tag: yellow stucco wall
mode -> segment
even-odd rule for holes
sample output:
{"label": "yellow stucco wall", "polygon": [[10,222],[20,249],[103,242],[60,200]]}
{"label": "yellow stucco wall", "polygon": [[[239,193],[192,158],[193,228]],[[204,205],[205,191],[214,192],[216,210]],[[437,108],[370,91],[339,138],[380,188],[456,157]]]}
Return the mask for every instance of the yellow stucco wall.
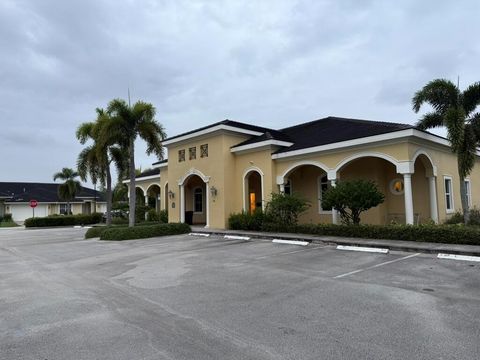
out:
{"label": "yellow stucco wall", "polygon": [[[229,133],[218,133],[198,139],[193,139],[168,146],[169,161],[168,168],[161,168],[160,184],[163,190],[168,181],[169,190],[175,192],[174,199],[168,199],[169,222],[180,222],[180,190],[178,182],[193,170],[198,171],[208,178],[208,192],[213,185],[217,190],[217,196],[209,199],[210,215],[210,228],[226,228],[229,214],[239,212],[248,207],[248,191],[245,187],[245,175],[252,171],[258,171],[262,176],[264,204],[270,200],[270,193],[280,191],[276,180],[284,176],[291,179],[293,191],[299,193],[310,201],[312,207],[300,217],[302,222],[315,223],[332,221],[332,214],[319,211],[318,200],[318,177],[324,174],[337,172],[337,180],[362,178],[374,180],[385,195],[385,203],[363,214],[361,222],[377,224],[387,223],[393,220],[404,221],[405,205],[403,194],[393,194],[390,190],[390,183],[395,179],[403,179],[403,175],[397,172],[414,170],[412,177],[413,204],[416,222],[428,222],[431,217],[429,186],[429,179],[436,170],[436,179],[438,215],[440,223],[451,215],[446,212],[444,182],[444,176],[451,176],[453,181],[453,194],[455,209],[460,209],[461,205],[456,157],[447,147],[420,139],[413,139],[361,145],[349,148],[326,151],[273,160],[271,155],[277,148],[270,147],[248,152],[231,153],[230,148],[248,138],[248,136]],[[480,158],[477,158],[475,167],[470,176],[473,206],[480,207]],[[200,158],[200,148],[202,144],[209,144],[209,155],[205,158]],[[189,147],[196,147],[197,158],[189,161]],[[185,186],[185,194],[187,201],[185,211],[191,207],[191,195]],[[185,150],[185,162],[178,162],[178,152],[181,148]],[[199,222],[204,218],[198,218],[193,220]]]}

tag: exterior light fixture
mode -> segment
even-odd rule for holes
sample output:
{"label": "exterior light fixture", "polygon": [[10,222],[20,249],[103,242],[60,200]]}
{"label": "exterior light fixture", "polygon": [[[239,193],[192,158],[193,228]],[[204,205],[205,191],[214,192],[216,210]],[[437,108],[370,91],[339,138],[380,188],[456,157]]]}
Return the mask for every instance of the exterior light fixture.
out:
{"label": "exterior light fixture", "polygon": [[173,199],[175,196],[174,192],[170,190],[169,189],[168,194],[169,199]]}
{"label": "exterior light fixture", "polygon": [[210,190],[212,197],[216,197],[218,192],[217,187],[216,189],[213,185],[210,189]]}

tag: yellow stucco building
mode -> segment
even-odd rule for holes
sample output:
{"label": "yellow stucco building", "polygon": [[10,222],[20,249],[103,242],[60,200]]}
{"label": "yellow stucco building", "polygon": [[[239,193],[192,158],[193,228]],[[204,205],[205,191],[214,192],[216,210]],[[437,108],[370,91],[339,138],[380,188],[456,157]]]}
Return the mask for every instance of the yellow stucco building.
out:
{"label": "yellow stucco building", "polygon": [[[297,193],[309,200],[311,207],[300,217],[302,223],[339,223],[337,212],[322,207],[322,192],[339,181],[360,178],[374,180],[385,195],[385,203],[362,214],[362,222],[371,224],[406,223],[442,222],[461,207],[460,191],[456,157],[451,151],[448,140],[405,124],[329,117],[278,130],[227,120],[169,138],[162,143],[168,150],[168,159],[154,164],[152,174],[138,178],[136,187],[140,187],[147,203],[153,195],[157,209],[167,209],[170,222],[187,222],[213,228],[227,228],[229,214],[264,208],[273,192]],[[466,181],[470,206],[480,206],[480,156],[477,156],[475,167]]]}

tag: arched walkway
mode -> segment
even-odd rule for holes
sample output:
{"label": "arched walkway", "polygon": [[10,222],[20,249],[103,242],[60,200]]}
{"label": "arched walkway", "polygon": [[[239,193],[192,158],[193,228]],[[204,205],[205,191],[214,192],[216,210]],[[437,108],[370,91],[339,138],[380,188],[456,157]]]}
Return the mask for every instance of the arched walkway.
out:
{"label": "arched walkway", "polygon": [[191,224],[204,225],[209,228],[209,185],[208,187],[209,177],[195,169],[191,169],[185,176],[180,179],[178,183],[180,187],[180,221]]}
{"label": "arched walkway", "polygon": [[146,192],[147,193],[146,200],[146,205],[151,208],[156,210],[157,212],[160,211],[160,203],[161,191],[160,186],[156,184],[151,184],[148,188]]}
{"label": "arched walkway", "polygon": [[261,169],[255,167],[251,167],[244,172],[243,179],[243,211],[249,213],[253,213],[256,209],[260,209],[264,210],[265,203],[264,190],[264,175]]}

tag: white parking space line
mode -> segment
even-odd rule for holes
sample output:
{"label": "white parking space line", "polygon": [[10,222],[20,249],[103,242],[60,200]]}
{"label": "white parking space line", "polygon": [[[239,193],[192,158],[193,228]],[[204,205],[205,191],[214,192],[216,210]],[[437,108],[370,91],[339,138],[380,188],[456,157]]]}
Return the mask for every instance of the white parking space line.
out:
{"label": "white parking space line", "polygon": [[420,253],[416,253],[411,255],[410,255],[396,259],[378,264],[365,268],[360,269],[346,273],[335,276],[334,279],[342,278],[351,275],[361,272],[379,267],[393,263],[411,258],[420,255]]}
{"label": "white parking space line", "polygon": [[437,258],[442,259],[458,260],[463,261],[480,262],[480,257],[478,256],[473,256],[459,255],[453,254],[439,253],[437,257]]}
{"label": "white parking space line", "polygon": [[224,238],[227,239],[244,240],[250,240],[250,237],[243,236],[229,235],[224,235]]}
{"label": "white parking space line", "polygon": [[350,246],[338,245],[336,249],[339,250],[356,251],[363,252],[380,253],[387,254],[389,253],[389,249],[381,248],[363,247],[355,246]]}
{"label": "white parking space line", "polygon": [[309,244],[309,242],[303,241],[295,241],[289,240],[277,239],[273,239],[272,241],[273,243],[284,244],[296,245],[305,246]]}

